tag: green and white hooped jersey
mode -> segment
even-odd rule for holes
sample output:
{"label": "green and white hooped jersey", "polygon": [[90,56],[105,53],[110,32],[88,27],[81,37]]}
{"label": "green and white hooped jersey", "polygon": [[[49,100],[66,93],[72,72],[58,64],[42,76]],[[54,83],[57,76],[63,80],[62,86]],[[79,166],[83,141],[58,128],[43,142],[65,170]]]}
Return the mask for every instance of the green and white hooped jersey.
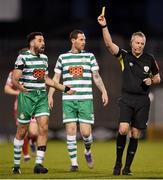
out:
{"label": "green and white hooped jersey", "polygon": [[19,66],[23,66],[22,72],[22,76],[20,80],[20,81],[28,91],[35,91],[39,90],[42,91],[46,91],[46,87],[44,78],[45,74],[48,74],[48,69],[47,71],[48,65],[48,60],[47,56],[43,54],[36,55],[32,54],[29,50],[19,55],[16,60],[15,65],[15,69],[18,69]]}
{"label": "green and white hooped jersey", "polygon": [[73,95],[69,95],[65,93],[63,93],[63,95],[62,99],[65,100],[80,100],[93,99],[92,90],[92,72],[100,69],[98,65],[95,57],[93,53],[85,52],[87,51],[82,51],[78,53],[73,53],[69,51],[70,52],[65,53],[60,55],[58,59],[54,70],[55,72],[56,73],[61,74],[62,72],[63,83],[64,85],[71,86],[74,91],[75,89],[76,93]]}

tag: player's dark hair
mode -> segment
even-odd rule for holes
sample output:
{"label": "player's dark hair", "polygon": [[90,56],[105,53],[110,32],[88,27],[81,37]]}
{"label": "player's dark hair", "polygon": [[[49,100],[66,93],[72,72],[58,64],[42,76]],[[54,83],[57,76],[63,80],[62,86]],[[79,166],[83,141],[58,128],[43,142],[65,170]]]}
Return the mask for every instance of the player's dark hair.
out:
{"label": "player's dark hair", "polygon": [[27,35],[27,39],[28,47],[30,43],[34,38],[35,40],[35,36],[43,36],[42,32],[33,32]]}
{"label": "player's dark hair", "polygon": [[84,32],[80,30],[73,30],[70,34],[70,40],[73,39],[77,39],[79,33],[80,34],[84,34]]}

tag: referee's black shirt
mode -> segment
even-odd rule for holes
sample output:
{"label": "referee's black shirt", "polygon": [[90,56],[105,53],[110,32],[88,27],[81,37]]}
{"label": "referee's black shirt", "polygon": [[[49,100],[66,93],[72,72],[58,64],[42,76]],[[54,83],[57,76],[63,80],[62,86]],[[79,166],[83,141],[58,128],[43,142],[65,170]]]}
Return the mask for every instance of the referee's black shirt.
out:
{"label": "referee's black shirt", "polygon": [[147,95],[149,92],[149,86],[145,85],[146,84],[142,81],[146,78],[151,77],[157,74],[158,74],[158,66],[153,56],[149,54],[145,53],[144,53],[139,57],[135,57],[130,50],[128,53],[127,51],[123,49],[119,49],[119,51],[117,55],[116,56],[120,61],[122,68],[122,93],[137,94]]}

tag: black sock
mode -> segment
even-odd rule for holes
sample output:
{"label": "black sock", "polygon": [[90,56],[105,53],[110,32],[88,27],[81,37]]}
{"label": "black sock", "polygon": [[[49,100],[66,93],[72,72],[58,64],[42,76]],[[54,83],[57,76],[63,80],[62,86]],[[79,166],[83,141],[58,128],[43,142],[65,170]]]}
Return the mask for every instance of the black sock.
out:
{"label": "black sock", "polygon": [[43,151],[45,152],[46,150],[46,146],[38,146],[38,150]]}
{"label": "black sock", "polygon": [[120,164],[122,163],[122,157],[126,142],[126,135],[122,135],[119,133],[117,137],[116,144],[116,156],[117,154],[116,161],[116,165],[117,163]]}
{"label": "black sock", "polygon": [[137,148],[138,144],[138,139],[132,138],[130,138],[130,141],[128,146],[126,160],[125,167],[126,169],[130,169],[130,167],[134,158]]}

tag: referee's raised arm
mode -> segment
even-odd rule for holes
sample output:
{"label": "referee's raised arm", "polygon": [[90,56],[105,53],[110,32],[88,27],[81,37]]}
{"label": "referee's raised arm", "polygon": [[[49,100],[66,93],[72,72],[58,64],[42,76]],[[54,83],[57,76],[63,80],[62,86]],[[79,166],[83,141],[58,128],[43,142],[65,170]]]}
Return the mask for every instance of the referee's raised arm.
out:
{"label": "referee's raised arm", "polygon": [[119,51],[119,47],[115,44],[113,42],[110,34],[108,28],[105,17],[103,15],[99,15],[97,19],[99,24],[100,24],[101,28],[102,28],[103,38],[108,51],[113,55],[117,55]]}

